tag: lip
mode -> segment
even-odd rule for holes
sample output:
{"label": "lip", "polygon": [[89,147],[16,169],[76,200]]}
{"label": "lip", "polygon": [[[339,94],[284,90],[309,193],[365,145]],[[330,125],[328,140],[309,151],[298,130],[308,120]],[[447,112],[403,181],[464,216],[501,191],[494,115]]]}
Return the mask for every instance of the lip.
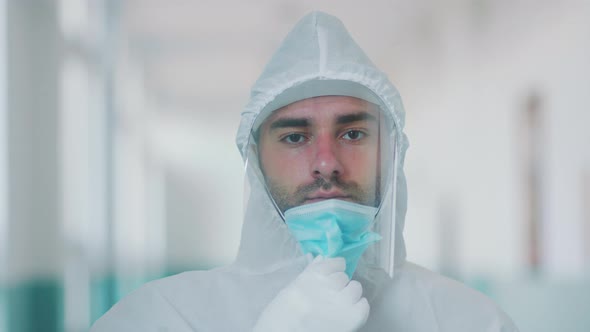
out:
{"label": "lip", "polygon": [[335,193],[319,193],[310,197],[307,197],[305,200],[306,203],[312,203],[331,199],[350,200],[351,197],[342,193],[338,192],[333,192]]}

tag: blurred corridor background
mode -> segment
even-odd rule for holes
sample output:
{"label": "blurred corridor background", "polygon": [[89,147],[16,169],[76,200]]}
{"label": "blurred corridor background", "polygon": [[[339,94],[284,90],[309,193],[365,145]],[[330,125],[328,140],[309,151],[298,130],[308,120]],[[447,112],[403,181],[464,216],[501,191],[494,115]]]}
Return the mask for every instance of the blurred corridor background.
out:
{"label": "blurred corridor background", "polygon": [[84,331],[117,300],[146,281],[191,269],[206,269],[231,262],[237,250],[241,227],[244,176],[242,162],[234,142],[242,106],[248,101],[249,88],[286,33],[301,16],[316,8],[338,16],[371,59],[388,75],[400,91],[407,111],[409,204],[405,231],[408,259],[463,282],[493,297],[523,331],[590,331],[590,57],[590,0],[517,0],[323,1],[149,0],[0,0],[0,331]]}

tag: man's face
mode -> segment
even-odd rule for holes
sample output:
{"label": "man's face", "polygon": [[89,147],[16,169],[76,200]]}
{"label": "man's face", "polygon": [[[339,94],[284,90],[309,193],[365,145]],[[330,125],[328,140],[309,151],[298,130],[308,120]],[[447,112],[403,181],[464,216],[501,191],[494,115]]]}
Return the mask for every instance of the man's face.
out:
{"label": "man's face", "polygon": [[334,96],[324,96],[301,100],[275,111],[261,126],[259,134],[259,153],[262,170],[268,187],[278,206],[283,212],[292,207],[334,198],[372,206],[378,205],[379,198],[379,173],[380,115],[376,105],[354,97]]}

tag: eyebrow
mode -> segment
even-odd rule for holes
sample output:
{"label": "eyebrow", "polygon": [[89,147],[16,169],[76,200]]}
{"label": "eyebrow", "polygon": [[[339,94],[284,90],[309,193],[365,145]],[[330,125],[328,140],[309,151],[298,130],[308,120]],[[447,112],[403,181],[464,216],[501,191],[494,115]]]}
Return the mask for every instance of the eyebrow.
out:
{"label": "eyebrow", "polygon": [[305,127],[309,126],[309,120],[305,118],[283,118],[275,121],[271,124],[270,129],[271,130],[280,128],[297,127]]}
{"label": "eyebrow", "polygon": [[338,117],[336,123],[339,124],[346,124],[354,122],[363,121],[373,121],[377,122],[377,118],[373,115],[367,112],[362,111],[364,112],[353,113],[355,114],[349,114],[343,115]]}

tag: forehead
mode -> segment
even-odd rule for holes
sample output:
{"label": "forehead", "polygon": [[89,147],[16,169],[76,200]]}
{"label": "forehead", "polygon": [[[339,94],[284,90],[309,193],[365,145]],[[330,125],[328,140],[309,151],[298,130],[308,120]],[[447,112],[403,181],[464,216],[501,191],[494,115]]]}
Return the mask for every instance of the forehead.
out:
{"label": "forehead", "polygon": [[263,123],[263,127],[281,118],[302,118],[312,120],[331,119],[342,115],[354,113],[366,112],[373,115],[377,118],[379,111],[379,107],[372,103],[358,98],[345,96],[322,96],[301,100],[283,107],[272,113]]}

